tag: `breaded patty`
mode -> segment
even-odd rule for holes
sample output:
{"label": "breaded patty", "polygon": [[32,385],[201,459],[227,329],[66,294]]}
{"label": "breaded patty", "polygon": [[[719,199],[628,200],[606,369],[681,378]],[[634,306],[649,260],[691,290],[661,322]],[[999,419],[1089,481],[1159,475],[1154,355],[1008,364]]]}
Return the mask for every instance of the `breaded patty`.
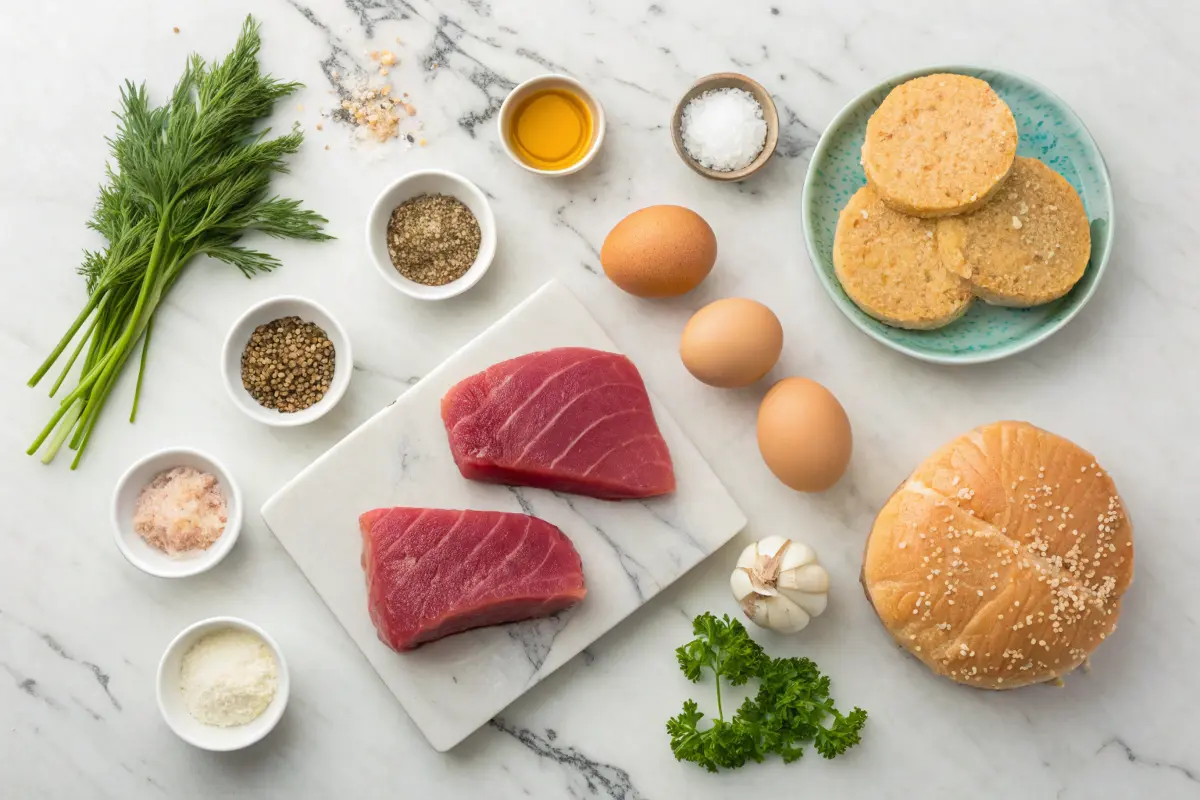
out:
{"label": "breaded patty", "polygon": [[910,80],[893,89],[868,121],[861,159],[868,182],[886,203],[897,211],[921,217],[940,217],[968,212],[983,205],[1005,180],[1014,163],[1018,137],[1015,121],[1010,109],[984,80],[958,74],[936,74]]}
{"label": "breaded patty", "polygon": [[1082,201],[1066,179],[1037,159],[1019,157],[1009,178],[988,205],[968,215],[937,220],[936,238],[944,265],[973,284],[975,295],[994,305],[1025,307],[1047,303],[1065,295],[1082,277],[1090,257],[1091,245],[1089,223]]}
{"label": "breaded patty", "polygon": [[935,237],[935,222],[901,214],[889,208],[870,187],[863,187],[850,200],[839,216],[833,251],[835,273],[847,295],[867,314],[889,325],[911,329],[934,329],[950,323],[965,313],[974,298],[969,283],[941,265]]}

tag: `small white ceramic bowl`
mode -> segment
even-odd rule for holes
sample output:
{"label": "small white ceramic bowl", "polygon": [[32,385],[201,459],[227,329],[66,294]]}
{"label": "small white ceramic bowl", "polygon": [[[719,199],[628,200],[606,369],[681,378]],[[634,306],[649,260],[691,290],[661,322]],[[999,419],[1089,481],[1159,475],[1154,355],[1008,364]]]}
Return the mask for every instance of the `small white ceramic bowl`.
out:
{"label": "small white ceramic bowl", "polygon": [[[498,115],[498,128],[501,147],[514,163],[526,170],[535,174],[557,177],[573,174],[585,168],[595,157],[603,144],[606,128],[606,119],[603,107],[599,100],[574,78],[558,74],[544,74],[525,81],[512,90],[503,102]],[[514,112],[525,99],[534,92],[554,88],[564,88],[579,96],[588,106],[593,118],[593,129],[588,151],[580,161],[569,167],[557,170],[546,170],[531,166],[520,159],[509,143],[509,133]]]}
{"label": "small white ceramic bowl", "polygon": [[[312,300],[294,296],[283,296],[266,300],[250,308],[234,323],[225,340],[222,356],[222,373],[227,390],[235,405],[252,419],[271,426],[292,427],[309,423],[323,416],[334,407],[344,394],[349,384],[353,370],[353,359],[350,340],[344,329],[326,309]],[[323,329],[334,347],[335,357],[334,375],[328,390],[321,400],[306,409],[289,413],[267,408],[258,403],[243,386],[241,375],[241,357],[253,331],[259,326],[288,316],[296,316]]]}
{"label": "small white ceramic bowl", "polygon": [[[197,622],[186,628],[172,640],[161,659],[157,673],[157,701],[162,716],[174,733],[186,742],[201,749],[222,752],[242,749],[259,741],[275,728],[283,714],[289,698],[290,684],[289,671],[282,652],[276,641],[259,627],[245,620],[233,617],[214,617]],[[235,628],[249,631],[262,639],[274,655],[277,666],[277,686],[275,695],[262,714],[247,724],[231,727],[221,727],[206,725],[194,718],[186,708],[180,684],[180,675],[183,658],[194,643],[204,636],[225,628]]]}
{"label": "small white ceramic bowl", "polygon": [[[366,232],[367,247],[376,268],[385,281],[398,290],[414,298],[425,300],[442,300],[459,295],[475,285],[484,275],[492,263],[496,248],[496,223],[490,204],[481,190],[466,178],[448,171],[430,169],[416,171],[402,177],[383,190],[376,200],[368,216]],[[387,228],[393,211],[403,202],[424,194],[440,194],[454,197],[466,206],[476,218],[480,227],[481,239],[479,251],[474,262],[462,276],[452,282],[439,286],[429,286],[405,278],[393,265],[387,249]]]}
{"label": "small white ceramic bowl", "polygon": [[[221,561],[233,547],[240,533],[243,516],[243,507],[240,489],[227,470],[214,458],[198,451],[186,448],[167,448],[148,455],[129,468],[118,482],[114,494],[112,517],[116,545],[124,557],[132,564],[148,574],[165,578],[181,578],[205,572]],[[222,535],[206,549],[177,555],[169,555],[148,544],[134,531],[133,520],[137,500],[143,487],[159,474],[177,466],[186,466],[216,475],[226,503],[226,524]]]}

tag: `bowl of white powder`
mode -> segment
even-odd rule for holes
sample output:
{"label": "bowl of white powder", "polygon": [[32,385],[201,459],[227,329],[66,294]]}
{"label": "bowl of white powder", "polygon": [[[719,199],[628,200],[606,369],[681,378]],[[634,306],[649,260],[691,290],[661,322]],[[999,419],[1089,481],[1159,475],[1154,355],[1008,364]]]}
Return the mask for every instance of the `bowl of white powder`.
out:
{"label": "bowl of white powder", "polygon": [[278,723],[287,704],[289,692],[289,674],[282,652],[276,642],[261,628],[247,621],[232,617],[214,617],[193,624],[177,635],[167,648],[160,662],[157,677],[157,701],[164,720],[179,737],[193,746],[212,751],[231,751],[248,747],[265,737]]}

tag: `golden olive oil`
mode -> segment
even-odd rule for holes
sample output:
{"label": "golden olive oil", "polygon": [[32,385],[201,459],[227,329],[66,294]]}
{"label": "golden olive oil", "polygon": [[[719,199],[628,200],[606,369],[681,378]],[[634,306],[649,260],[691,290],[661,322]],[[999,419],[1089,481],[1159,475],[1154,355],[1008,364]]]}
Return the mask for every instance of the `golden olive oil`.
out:
{"label": "golden olive oil", "polygon": [[563,87],[536,91],[522,101],[513,114],[508,133],[509,144],[522,162],[536,169],[549,170],[562,170],[575,165],[585,157],[591,145],[594,125],[592,114],[588,104],[577,94]]}

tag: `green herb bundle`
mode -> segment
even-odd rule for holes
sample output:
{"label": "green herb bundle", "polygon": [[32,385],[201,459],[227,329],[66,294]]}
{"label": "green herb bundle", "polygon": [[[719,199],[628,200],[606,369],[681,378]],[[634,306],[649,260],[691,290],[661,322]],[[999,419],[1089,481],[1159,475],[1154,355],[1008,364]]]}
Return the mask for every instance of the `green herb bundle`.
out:
{"label": "green herb bundle", "polygon": [[86,278],[89,295],[86,305],[28,384],[35,387],[78,337],[50,393],[53,398],[82,354],[83,359],[77,382],[28,450],[31,455],[47,444],[43,462],[51,462],[65,441],[77,452],[71,467],[76,467],[121,371],[141,343],[139,369],[130,421],[136,417],[153,321],[162,299],[195,256],[206,255],[233,265],[249,277],[280,265],[275,257],[237,244],[244,233],[253,229],[278,238],[329,239],[320,227],[327,221],[294,201],[269,194],[272,176],[286,170],[285,157],[297,151],[303,139],[299,129],[273,139],[255,128],[277,102],[302,86],[261,74],[257,57],[261,42],[256,21],[247,17],[234,50],[222,61],[210,65],[193,54],[166,105],[152,108],[145,87],[128,82],[123,88],[117,135],[109,140],[112,157],[90,226],[109,241],[106,249],[86,253],[79,271]]}
{"label": "green herb bundle", "polygon": [[[698,727],[704,715],[693,700],[685,701],[682,713],[666,722],[673,752],[678,760],[697,763],[711,772],[742,767],[749,759],[761,763],[769,753],[779,754],[787,764],[802,757],[804,744],[811,741],[823,758],[833,758],[857,744],[868,713],[857,707],[845,716],[835,708],[828,677],[821,674],[816,664],[806,658],[769,658],[738,621],[706,613],[694,619],[693,630],[697,638],[676,651],[680,667],[688,679],[698,683],[706,669],[715,676],[718,716],[704,731]],[[732,719],[726,720],[723,710],[721,692],[722,678],[734,686],[745,685],[752,677],[761,681],[756,696],[746,699]]]}

